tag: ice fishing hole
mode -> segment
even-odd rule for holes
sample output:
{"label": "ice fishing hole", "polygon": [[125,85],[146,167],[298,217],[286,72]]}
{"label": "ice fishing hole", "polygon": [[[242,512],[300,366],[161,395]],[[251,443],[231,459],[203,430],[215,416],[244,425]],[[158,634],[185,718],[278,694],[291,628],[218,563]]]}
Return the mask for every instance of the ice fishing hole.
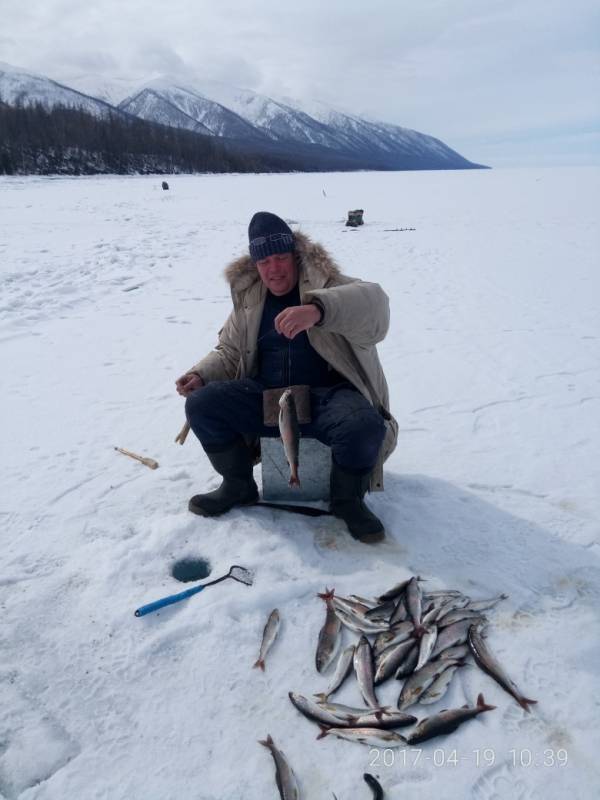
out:
{"label": "ice fishing hole", "polygon": [[211,568],[210,564],[207,560],[200,558],[185,558],[178,561],[173,565],[171,573],[176,580],[183,582],[197,581],[205,578],[209,576],[211,572]]}

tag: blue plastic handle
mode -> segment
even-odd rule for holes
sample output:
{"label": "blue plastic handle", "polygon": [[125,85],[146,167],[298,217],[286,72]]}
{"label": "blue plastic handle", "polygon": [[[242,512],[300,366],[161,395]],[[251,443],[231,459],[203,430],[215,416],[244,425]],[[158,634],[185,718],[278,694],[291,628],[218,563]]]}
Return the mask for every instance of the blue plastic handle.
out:
{"label": "blue plastic handle", "polygon": [[192,588],[177,594],[171,595],[138,608],[135,612],[135,617],[140,617],[169,605],[173,604],[190,597],[202,591],[205,587],[205,585]]}

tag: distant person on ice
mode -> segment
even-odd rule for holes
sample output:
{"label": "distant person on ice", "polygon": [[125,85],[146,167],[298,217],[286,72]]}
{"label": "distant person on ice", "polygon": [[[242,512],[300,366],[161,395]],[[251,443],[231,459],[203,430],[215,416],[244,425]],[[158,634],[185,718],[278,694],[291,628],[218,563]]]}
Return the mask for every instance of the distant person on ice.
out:
{"label": "distant person on ice", "polygon": [[257,212],[249,223],[249,253],[232,262],[224,271],[233,298],[233,309],[221,330],[217,347],[176,381],[177,392],[186,398],[186,416],[215,470],[224,478],[219,489],[190,498],[189,511],[205,516],[215,516],[258,500],[258,491],[253,476],[253,437],[279,435],[279,429],[263,425],[263,389],[305,384],[310,386],[311,423],[300,425],[301,435],[314,437],[332,449],[330,500],[332,514],[344,520],[354,538],[370,543],[384,539],[383,525],[363,502],[366,491],[383,489],[383,463],[396,446],[397,424],[389,411],[388,388],[375,345],[385,338],[389,324],[389,300],[380,285],[344,276],[326,250],[303,234],[293,233],[285,221],[270,212]]}

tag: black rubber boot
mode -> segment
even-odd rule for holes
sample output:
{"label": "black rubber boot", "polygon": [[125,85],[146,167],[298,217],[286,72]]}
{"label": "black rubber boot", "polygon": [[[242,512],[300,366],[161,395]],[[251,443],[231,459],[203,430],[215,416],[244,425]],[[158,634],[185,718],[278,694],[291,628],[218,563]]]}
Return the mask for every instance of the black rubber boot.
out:
{"label": "black rubber boot", "polygon": [[223,451],[206,453],[216,471],[223,476],[223,482],[219,488],[207,493],[193,496],[190,500],[188,507],[191,512],[203,516],[217,516],[228,511],[233,507],[254,504],[258,499],[258,489],[253,477],[253,460],[251,452],[243,440],[238,440],[234,445]]}
{"label": "black rubber boot", "polygon": [[335,516],[344,520],[353,538],[365,543],[376,543],[382,541],[385,537],[384,527],[381,522],[369,509],[362,500],[369,486],[371,474],[357,475],[345,471],[333,461],[330,485],[330,509]]}

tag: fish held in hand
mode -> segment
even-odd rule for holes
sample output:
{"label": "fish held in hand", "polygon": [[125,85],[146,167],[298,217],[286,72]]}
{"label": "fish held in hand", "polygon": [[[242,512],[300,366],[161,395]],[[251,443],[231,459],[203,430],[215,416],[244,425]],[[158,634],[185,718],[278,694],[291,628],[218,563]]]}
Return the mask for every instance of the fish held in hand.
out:
{"label": "fish held in hand", "polygon": [[278,633],[280,625],[280,618],[278,609],[273,609],[264,628],[259,657],[253,666],[255,668],[260,668],[263,672],[265,669],[265,658],[274,641]]}
{"label": "fish held in hand", "polygon": [[286,458],[290,468],[290,474],[289,483],[290,487],[295,486],[300,486],[300,481],[298,476],[299,456],[299,443],[300,433],[296,406],[292,390],[288,387],[283,393],[279,401],[280,412],[279,413],[279,428]]}

